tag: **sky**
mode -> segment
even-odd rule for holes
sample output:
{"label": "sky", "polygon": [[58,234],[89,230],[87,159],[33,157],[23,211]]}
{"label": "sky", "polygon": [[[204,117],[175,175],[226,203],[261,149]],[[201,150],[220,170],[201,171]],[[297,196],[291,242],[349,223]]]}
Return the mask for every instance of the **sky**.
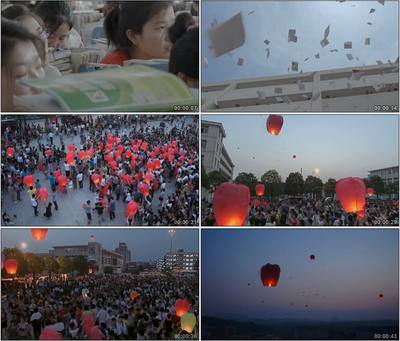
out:
{"label": "sky", "polygon": [[[284,181],[290,172],[298,172],[302,169],[303,179],[312,174],[319,177],[325,182],[330,177],[337,179],[350,176],[363,178],[369,176],[367,171],[398,165],[398,137],[399,119],[397,115],[283,115],[284,121],[280,134],[276,136],[269,135],[266,130],[266,121],[269,115],[247,115],[203,115],[202,119],[222,123],[226,133],[226,137],[223,142],[235,166],[234,171],[234,178],[241,172],[251,172],[259,178],[268,170],[276,169]],[[319,174],[314,172],[318,168]]]}
{"label": "sky", "polygon": [[[203,83],[287,74],[292,61],[299,61],[299,71],[308,72],[345,67],[353,67],[367,65],[376,65],[377,59],[385,62],[389,59],[393,62],[398,56],[398,2],[386,0],[383,6],[377,1],[346,1],[342,3],[334,1],[234,1],[214,1],[202,1],[202,57],[207,59],[208,67],[203,63],[202,71]],[[220,24],[241,12],[243,16],[246,40],[244,44],[232,52],[232,56],[226,54],[217,58],[213,57],[208,47],[207,33],[215,19]],[[324,36],[324,30],[330,24],[329,45],[322,49],[320,42]],[[297,43],[288,43],[288,29],[296,29]],[[352,41],[354,47],[350,50],[344,50],[345,41]],[[266,48],[265,39],[269,39],[270,57],[266,59]],[[238,58],[243,58],[245,63],[241,66],[237,65]],[[368,47],[364,43],[367,37],[371,38],[371,43]],[[351,62],[346,56],[350,52],[354,58]],[[320,53],[320,60],[313,58],[316,53]],[[337,53],[328,51],[332,49],[339,49]],[[369,14],[371,8],[375,9],[375,13]],[[372,22],[371,27],[366,22]],[[308,62],[303,61],[309,57]]]}
{"label": "sky", "polygon": [[[86,245],[90,240],[91,235],[95,236],[97,242],[101,243],[103,247],[109,250],[113,250],[118,247],[118,242],[126,242],[132,254],[132,261],[143,261],[156,260],[170,251],[170,238],[168,233],[168,229],[145,229],[111,228],[89,229],[70,228],[66,229],[49,229],[45,241],[32,241],[30,229],[18,228],[8,228],[1,231],[2,241],[2,248],[20,246],[22,241],[27,243],[26,252],[31,252],[35,253],[48,252],[53,246],[72,245]],[[198,233],[197,229],[175,229],[175,234],[173,238],[173,250],[180,249],[187,251],[198,252]]]}
{"label": "sky", "polygon": [[[398,286],[399,266],[398,262],[399,232],[394,229],[349,229],[343,230],[303,229],[299,230],[289,229],[250,229],[203,229],[202,234],[202,316],[209,316],[242,319],[263,319],[280,318],[327,320],[335,319],[354,320],[381,319],[398,319]],[[260,277],[260,268],[267,263],[278,264],[281,271],[277,287],[269,288],[262,285]],[[308,259],[311,254],[315,255],[315,261]],[[384,294],[383,298],[379,298],[379,294]]]}

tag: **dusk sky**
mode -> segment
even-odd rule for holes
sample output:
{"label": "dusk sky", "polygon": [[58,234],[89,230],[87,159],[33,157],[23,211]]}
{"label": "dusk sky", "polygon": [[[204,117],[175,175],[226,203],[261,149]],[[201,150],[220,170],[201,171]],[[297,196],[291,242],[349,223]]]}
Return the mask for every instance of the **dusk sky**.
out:
{"label": "dusk sky", "polygon": [[[28,246],[26,252],[48,252],[53,246],[72,245],[83,245],[89,243],[91,235],[95,235],[96,241],[101,243],[105,249],[113,250],[117,247],[119,242],[126,242],[132,253],[132,261],[144,261],[155,260],[161,257],[170,250],[170,238],[168,233],[168,229],[151,229],[113,228],[85,229],[74,228],[64,229],[49,229],[45,241],[32,241],[30,229],[18,228],[8,228],[1,231],[2,241],[2,248],[19,246],[21,242],[26,242]],[[186,251],[198,252],[198,233],[197,229],[175,229],[176,232],[173,238],[173,249],[183,249]]]}
{"label": "dusk sky", "polygon": [[[293,60],[299,63],[299,71],[307,72],[346,67],[353,67],[377,64],[377,60],[394,62],[398,56],[398,2],[386,0],[383,6],[377,1],[346,1],[342,3],[335,1],[228,1],[202,1],[202,57],[207,57],[209,67],[202,66],[203,82],[207,83],[228,80],[288,74],[288,68]],[[242,46],[233,51],[231,56],[226,54],[217,58],[213,58],[208,47],[209,44],[206,33],[215,19],[220,24],[241,12],[243,16],[246,40]],[[330,24],[329,45],[322,49],[320,42],[324,36],[324,30]],[[296,29],[297,43],[288,43],[288,29]],[[265,39],[269,39],[270,57],[266,59],[266,48]],[[344,49],[345,41],[353,41],[352,50]],[[237,65],[238,58],[243,58],[245,63],[241,66]],[[352,62],[345,56],[350,52],[353,56]],[[369,46],[365,45],[365,38],[371,38]],[[320,59],[313,58],[316,53],[320,53]],[[333,49],[338,49],[338,52],[329,52]],[[368,14],[373,7],[375,12]]]}
{"label": "dusk sky", "polygon": [[[263,230],[259,229],[208,229],[202,231],[202,316],[261,319],[282,318],[326,320],[334,319],[351,320],[384,319],[398,319],[398,286],[399,266],[398,262],[399,232],[394,229],[352,229],[340,230],[304,229],[300,230],[290,229]],[[281,270],[278,285],[273,288],[263,287],[260,278],[260,268],[267,263],[278,264]],[[315,255],[315,261],[308,259],[311,254]],[[384,298],[379,298],[379,294],[383,294]]]}
{"label": "dusk sky", "polygon": [[284,181],[290,172],[302,171],[304,180],[308,175],[316,175],[315,168],[320,170],[319,176],[324,182],[331,177],[337,179],[350,176],[357,177],[368,177],[368,171],[398,165],[398,133],[399,121],[397,115],[283,115],[284,122],[279,136],[272,136],[266,132],[266,121],[269,115],[203,115],[202,119],[222,123],[226,133],[226,137],[223,142],[235,166],[234,173],[234,178],[241,172],[251,172],[259,178],[267,171],[271,169],[276,169]]}

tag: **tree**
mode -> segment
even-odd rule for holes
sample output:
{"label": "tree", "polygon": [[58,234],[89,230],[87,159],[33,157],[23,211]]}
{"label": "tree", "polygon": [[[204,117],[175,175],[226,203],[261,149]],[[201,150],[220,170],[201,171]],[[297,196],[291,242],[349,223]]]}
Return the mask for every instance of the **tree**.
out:
{"label": "tree", "polygon": [[252,173],[248,173],[242,172],[235,178],[234,183],[238,184],[242,184],[247,186],[250,190],[250,192],[252,196],[255,195],[255,187],[258,182],[258,180],[254,174]]}
{"label": "tree", "polygon": [[24,255],[24,256],[27,266],[27,268],[28,272],[33,274],[34,278],[36,274],[39,274],[43,272],[45,268],[43,259],[32,253],[28,253]]}
{"label": "tree", "polygon": [[320,196],[322,192],[323,186],[324,186],[322,180],[319,178],[314,176],[308,175],[304,183],[304,191],[307,193],[312,193]]}
{"label": "tree", "polygon": [[374,189],[377,196],[378,198],[379,196],[379,195],[384,193],[385,189],[385,186],[383,181],[381,177],[377,176],[372,176],[364,180],[365,184],[366,182],[366,186]]}
{"label": "tree", "polygon": [[336,191],[336,180],[332,178],[329,178],[327,182],[324,185],[324,191],[326,196],[333,197]]}
{"label": "tree", "polygon": [[278,172],[275,170],[268,170],[268,171],[264,173],[261,177],[261,182],[265,184],[266,188],[266,195],[269,196],[273,197],[278,196],[283,193],[284,188],[283,187],[282,179]]}
{"label": "tree", "polygon": [[290,173],[285,182],[285,193],[291,195],[293,195],[302,194],[304,190],[304,181],[302,175],[298,172],[292,173],[294,172]]}
{"label": "tree", "polygon": [[211,171],[207,176],[210,189],[211,188],[215,188],[221,184],[222,183],[228,181],[228,178],[218,171]]}
{"label": "tree", "polygon": [[71,267],[72,265],[72,271],[76,271],[81,275],[86,274],[88,271],[89,265],[86,257],[82,256],[77,256],[72,258]]}
{"label": "tree", "polygon": [[396,198],[399,192],[399,183],[397,182],[392,182],[394,183],[389,183],[385,185],[385,189],[384,191],[385,193],[390,195],[390,197],[391,199],[393,194],[394,196],[392,197]]}

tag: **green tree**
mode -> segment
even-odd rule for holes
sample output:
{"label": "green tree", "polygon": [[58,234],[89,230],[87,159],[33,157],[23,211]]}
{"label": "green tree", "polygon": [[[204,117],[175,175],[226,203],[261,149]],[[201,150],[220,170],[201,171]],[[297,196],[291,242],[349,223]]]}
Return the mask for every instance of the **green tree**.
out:
{"label": "green tree", "polygon": [[399,192],[399,183],[397,182],[393,182],[395,183],[389,183],[385,185],[385,189],[384,191],[385,193],[390,195],[390,198],[396,198]]}
{"label": "green tree", "polygon": [[43,259],[44,270],[50,277],[51,273],[56,273],[59,271],[59,267],[57,261],[56,263],[55,259],[49,256],[44,256]]}
{"label": "green tree", "polygon": [[329,197],[333,197],[335,193],[336,189],[336,180],[332,178],[329,178],[327,182],[324,185],[324,189],[325,195]]}
{"label": "green tree", "polygon": [[385,186],[383,181],[381,177],[377,176],[372,176],[364,180],[365,184],[366,182],[366,186],[374,189],[377,196],[377,197],[385,192]]}
{"label": "green tree", "polygon": [[285,182],[285,193],[291,195],[293,195],[302,194],[304,190],[304,181],[302,175],[298,172],[290,173]]}
{"label": "green tree", "polygon": [[258,180],[254,174],[252,173],[248,173],[242,172],[235,178],[234,183],[238,184],[242,184],[247,186],[250,190],[250,192],[252,196],[255,195],[255,187],[258,182]]}
{"label": "green tree", "polygon": [[278,196],[283,193],[284,188],[283,187],[282,179],[278,172],[275,170],[268,170],[268,171],[264,173],[261,177],[261,182],[265,184],[266,190],[266,195],[274,197]]}
{"label": "green tree", "polygon": [[86,257],[82,256],[77,256],[72,258],[72,271],[76,271],[81,275],[86,274],[88,271],[89,265]]}
{"label": "green tree", "polygon": [[40,274],[44,271],[45,267],[44,266],[44,262],[42,258],[32,253],[28,253],[24,255],[25,260],[27,264],[27,268],[29,273],[33,274],[34,278],[36,274]]}
{"label": "green tree", "polygon": [[61,273],[69,273],[73,271],[74,271],[73,266],[73,261],[71,257],[68,257],[60,256],[56,258],[56,262],[58,266],[58,272]]}
{"label": "green tree", "polygon": [[314,176],[308,175],[304,183],[304,191],[307,193],[312,193],[320,196],[322,192],[323,186],[324,186],[322,180],[319,178]]}
{"label": "green tree", "polygon": [[217,171],[212,171],[207,175],[208,179],[209,187],[212,189],[214,189],[219,185],[224,182],[228,181],[227,177],[222,174],[221,172]]}

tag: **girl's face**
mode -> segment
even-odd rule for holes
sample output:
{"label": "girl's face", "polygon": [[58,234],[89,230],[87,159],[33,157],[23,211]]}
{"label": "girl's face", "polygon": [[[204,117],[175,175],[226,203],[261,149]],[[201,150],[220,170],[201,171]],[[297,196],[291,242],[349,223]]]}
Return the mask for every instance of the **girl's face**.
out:
{"label": "girl's face", "polygon": [[59,26],[57,30],[50,34],[48,38],[48,46],[55,49],[63,47],[69,36],[70,28],[68,24],[67,23],[63,23],[63,24]]}
{"label": "girl's face", "polygon": [[168,59],[172,46],[170,42],[166,40],[168,28],[175,20],[175,14],[171,6],[166,9],[161,11],[145,23],[140,34],[135,33],[129,29],[127,32],[127,37],[134,44],[133,59]]}
{"label": "girl's face", "polygon": [[21,42],[17,43],[10,57],[10,69],[15,78],[16,84],[15,82],[14,94],[18,96],[21,95],[31,94],[31,93],[28,87],[21,85],[19,81],[29,79],[44,78],[45,74],[43,67],[42,61],[40,57],[36,48],[33,43],[29,41],[30,42]]}

